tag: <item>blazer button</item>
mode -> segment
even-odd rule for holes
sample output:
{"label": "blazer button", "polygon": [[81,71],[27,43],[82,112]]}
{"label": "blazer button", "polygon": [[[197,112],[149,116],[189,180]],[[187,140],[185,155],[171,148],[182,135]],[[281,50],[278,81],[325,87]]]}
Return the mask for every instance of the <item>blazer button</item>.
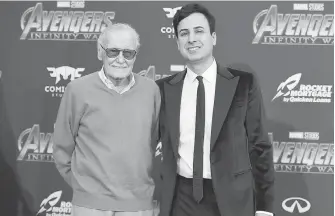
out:
{"label": "blazer button", "polygon": [[212,164],[215,163],[215,157],[213,155],[210,159],[210,160]]}

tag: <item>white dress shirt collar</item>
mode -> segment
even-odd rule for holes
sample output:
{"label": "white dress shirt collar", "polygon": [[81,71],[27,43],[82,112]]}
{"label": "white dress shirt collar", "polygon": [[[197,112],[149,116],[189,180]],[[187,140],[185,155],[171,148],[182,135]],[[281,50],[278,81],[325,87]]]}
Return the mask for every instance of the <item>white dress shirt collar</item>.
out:
{"label": "white dress shirt collar", "polygon": [[[213,57],[213,61],[209,68],[201,75],[204,79],[205,80],[210,83],[214,83],[216,79],[217,67],[217,65],[215,60]],[[188,67],[186,65],[187,72],[185,78],[187,80],[190,82],[194,82],[196,79],[197,76],[199,76]]]}

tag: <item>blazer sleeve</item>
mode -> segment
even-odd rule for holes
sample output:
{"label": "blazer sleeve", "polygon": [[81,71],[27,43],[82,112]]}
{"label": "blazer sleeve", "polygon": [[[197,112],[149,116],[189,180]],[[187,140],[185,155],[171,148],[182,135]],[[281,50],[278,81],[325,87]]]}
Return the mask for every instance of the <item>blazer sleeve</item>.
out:
{"label": "blazer sleeve", "polygon": [[274,176],[273,153],[273,147],[269,140],[267,131],[265,127],[265,114],[263,102],[260,88],[254,75],[250,75],[251,79],[248,98],[248,103],[245,124],[248,140],[249,151],[252,168],[252,172],[254,177],[255,185],[256,211],[260,211],[273,212],[274,190]]}

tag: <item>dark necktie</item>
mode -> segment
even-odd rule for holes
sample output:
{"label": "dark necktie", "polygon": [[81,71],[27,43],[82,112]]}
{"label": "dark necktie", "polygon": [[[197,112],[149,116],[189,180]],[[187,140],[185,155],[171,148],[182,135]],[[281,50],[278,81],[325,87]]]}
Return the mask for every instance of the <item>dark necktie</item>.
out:
{"label": "dark necktie", "polygon": [[203,148],[204,140],[205,118],[205,91],[203,81],[203,76],[197,76],[197,79],[199,82],[197,93],[196,118],[195,133],[194,151],[193,164],[193,196],[196,202],[200,203],[203,197]]}

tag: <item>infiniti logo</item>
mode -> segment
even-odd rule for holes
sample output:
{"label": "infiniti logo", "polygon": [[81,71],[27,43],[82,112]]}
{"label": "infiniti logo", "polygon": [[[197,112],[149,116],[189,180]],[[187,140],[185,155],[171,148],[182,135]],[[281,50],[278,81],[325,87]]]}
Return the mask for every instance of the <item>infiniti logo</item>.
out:
{"label": "infiniti logo", "polygon": [[290,197],[292,198],[288,198],[283,201],[282,204],[283,209],[288,212],[293,213],[296,208],[297,208],[299,213],[304,213],[308,211],[310,209],[311,205],[309,201],[305,199],[298,197]]}

